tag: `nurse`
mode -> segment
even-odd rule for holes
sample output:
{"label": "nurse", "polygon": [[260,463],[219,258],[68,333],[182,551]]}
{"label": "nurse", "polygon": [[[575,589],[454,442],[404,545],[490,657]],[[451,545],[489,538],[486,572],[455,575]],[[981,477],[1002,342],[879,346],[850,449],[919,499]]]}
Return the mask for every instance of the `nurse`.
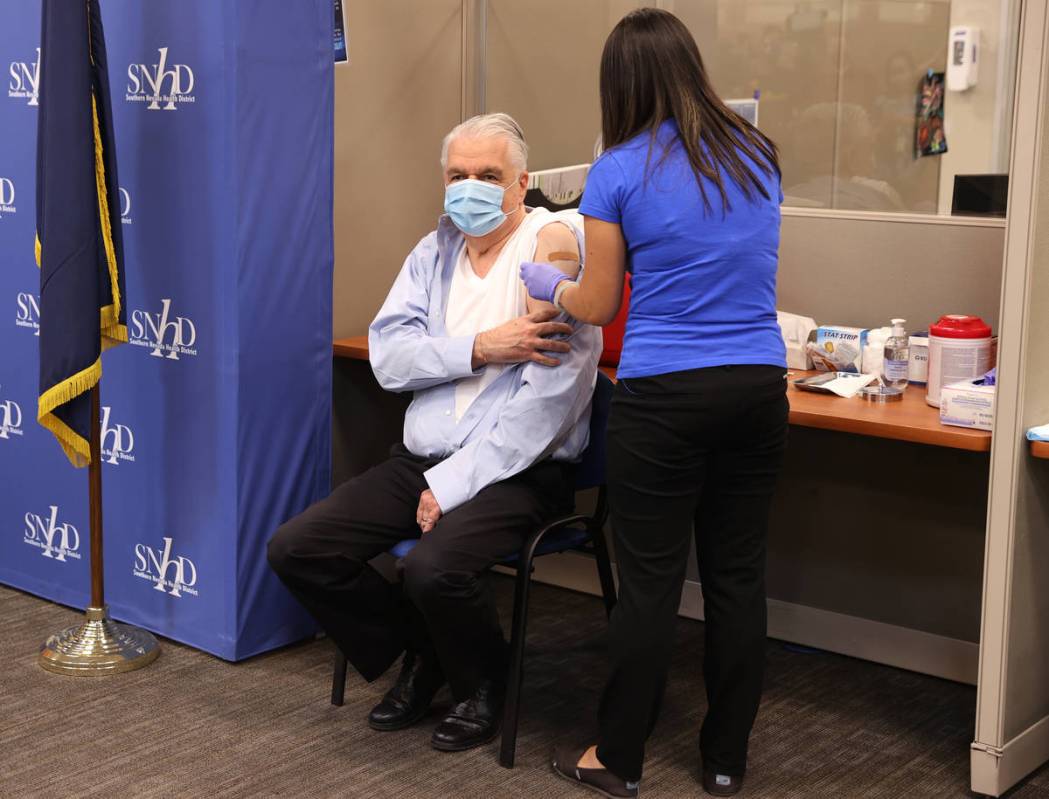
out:
{"label": "nurse", "polygon": [[762,693],[766,623],[765,563],[768,514],[787,438],[786,359],[775,307],[781,192],[777,148],[768,138],[729,109],[713,90],[696,44],[686,27],[671,13],[646,7],[628,15],[613,29],[605,45],[599,70],[604,154],[593,163],[580,209],[585,218],[586,253],[584,274],[578,284],[548,265],[524,263],[521,272],[532,296],[553,302],[577,320],[597,325],[609,324],[620,307],[625,269],[632,273],[632,296],[608,432],[608,482],[621,594],[610,623],[611,673],[599,705],[599,738],[557,751],[553,765],[560,776],[613,797],[637,797],[646,742],[658,718],[674,642],[675,624],[695,525],[706,620],[703,672],[709,707],[700,736],[703,784],[709,794],[724,796],[739,792],[746,768],[748,740]]}

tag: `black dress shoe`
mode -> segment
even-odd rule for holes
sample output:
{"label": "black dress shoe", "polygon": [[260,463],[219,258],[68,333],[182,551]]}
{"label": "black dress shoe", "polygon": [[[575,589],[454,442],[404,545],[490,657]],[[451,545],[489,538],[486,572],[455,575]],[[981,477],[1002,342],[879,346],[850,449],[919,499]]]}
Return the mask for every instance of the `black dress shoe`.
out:
{"label": "black dress shoe", "polygon": [[435,695],[445,681],[440,667],[414,652],[406,652],[398,679],[379,704],[372,709],[368,717],[368,723],[371,728],[380,731],[394,731],[406,728],[420,721],[426,714]]}
{"label": "black dress shoe", "polygon": [[432,738],[432,746],[437,750],[450,752],[467,750],[487,743],[494,739],[498,733],[502,719],[505,685],[487,679],[480,686],[474,696],[456,705],[435,729]]}
{"label": "black dress shoe", "polygon": [[742,789],[743,781],[743,776],[720,774],[714,771],[704,769],[702,782],[704,789],[709,795],[716,796],[732,796],[738,793]]}

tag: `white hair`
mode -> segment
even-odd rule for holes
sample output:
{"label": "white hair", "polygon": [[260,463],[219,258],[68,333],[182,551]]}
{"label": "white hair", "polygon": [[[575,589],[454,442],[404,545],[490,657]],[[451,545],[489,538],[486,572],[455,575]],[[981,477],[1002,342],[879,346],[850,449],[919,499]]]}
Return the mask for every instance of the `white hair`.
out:
{"label": "white hair", "polygon": [[453,128],[444,138],[441,151],[441,169],[447,169],[449,144],[461,136],[476,138],[499,136],[504,137],[508,142],[511,161],[516,169],[522,172],[527,170],[528,147],[521,127],[510,115],[503,113],[493,113],[471,117]]}

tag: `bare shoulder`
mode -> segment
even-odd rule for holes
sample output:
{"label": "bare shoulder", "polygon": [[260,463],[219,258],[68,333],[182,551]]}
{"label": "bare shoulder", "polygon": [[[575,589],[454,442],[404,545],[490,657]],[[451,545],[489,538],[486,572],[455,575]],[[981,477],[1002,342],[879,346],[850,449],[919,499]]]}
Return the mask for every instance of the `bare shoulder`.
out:
{"label": "bare shoulder", "polygon": [[579,251],[578,242],[575,234],[568,224],[560,221],[555,221],[547,224],[538,231],[537,242],[537,253],[570,253],[578,257]]}

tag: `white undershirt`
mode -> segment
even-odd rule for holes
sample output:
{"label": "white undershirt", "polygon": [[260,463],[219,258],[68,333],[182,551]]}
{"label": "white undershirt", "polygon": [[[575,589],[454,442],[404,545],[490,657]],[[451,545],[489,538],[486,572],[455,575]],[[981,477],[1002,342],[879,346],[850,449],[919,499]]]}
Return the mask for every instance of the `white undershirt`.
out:
{"label": "white undershirt", "polygon": [[[488,274],[483,279],[475,273],[470,261],[465,243],[459,253],[452,279],[446,312],[446,327],[450,336],[473,335],[492,328],[525,314],[527,310],[525,289],[518,273],[519,261],[515,264],[511,257],[516,250],[513,243],[525,227],[523,223],[503,248]],[[508,367],[504,364],[489,364],[478,376],[460,379],[456,384],[455,401],[456,421],[460,420],[476,397]]]}
{"label": "white undershirt", "polygon": [[[458,254],[449,292],[445,321],[446,331],[452,337],[472,335],[494,328],[527,313],[527,291],[519,275],[520,263],[534,259],[540,230],[551,222],[561,222],[582,233],[582,220],[576,211],[551,212],[543,208],[532,209],[503,247],[491,269],[484,278],[478,277],[471,265],[465,243]],[[461,420],[474,400],[510,366],[503,364],[488,364],[479,375],[458,380],[456,384],[455,403],[456,421]]]}

